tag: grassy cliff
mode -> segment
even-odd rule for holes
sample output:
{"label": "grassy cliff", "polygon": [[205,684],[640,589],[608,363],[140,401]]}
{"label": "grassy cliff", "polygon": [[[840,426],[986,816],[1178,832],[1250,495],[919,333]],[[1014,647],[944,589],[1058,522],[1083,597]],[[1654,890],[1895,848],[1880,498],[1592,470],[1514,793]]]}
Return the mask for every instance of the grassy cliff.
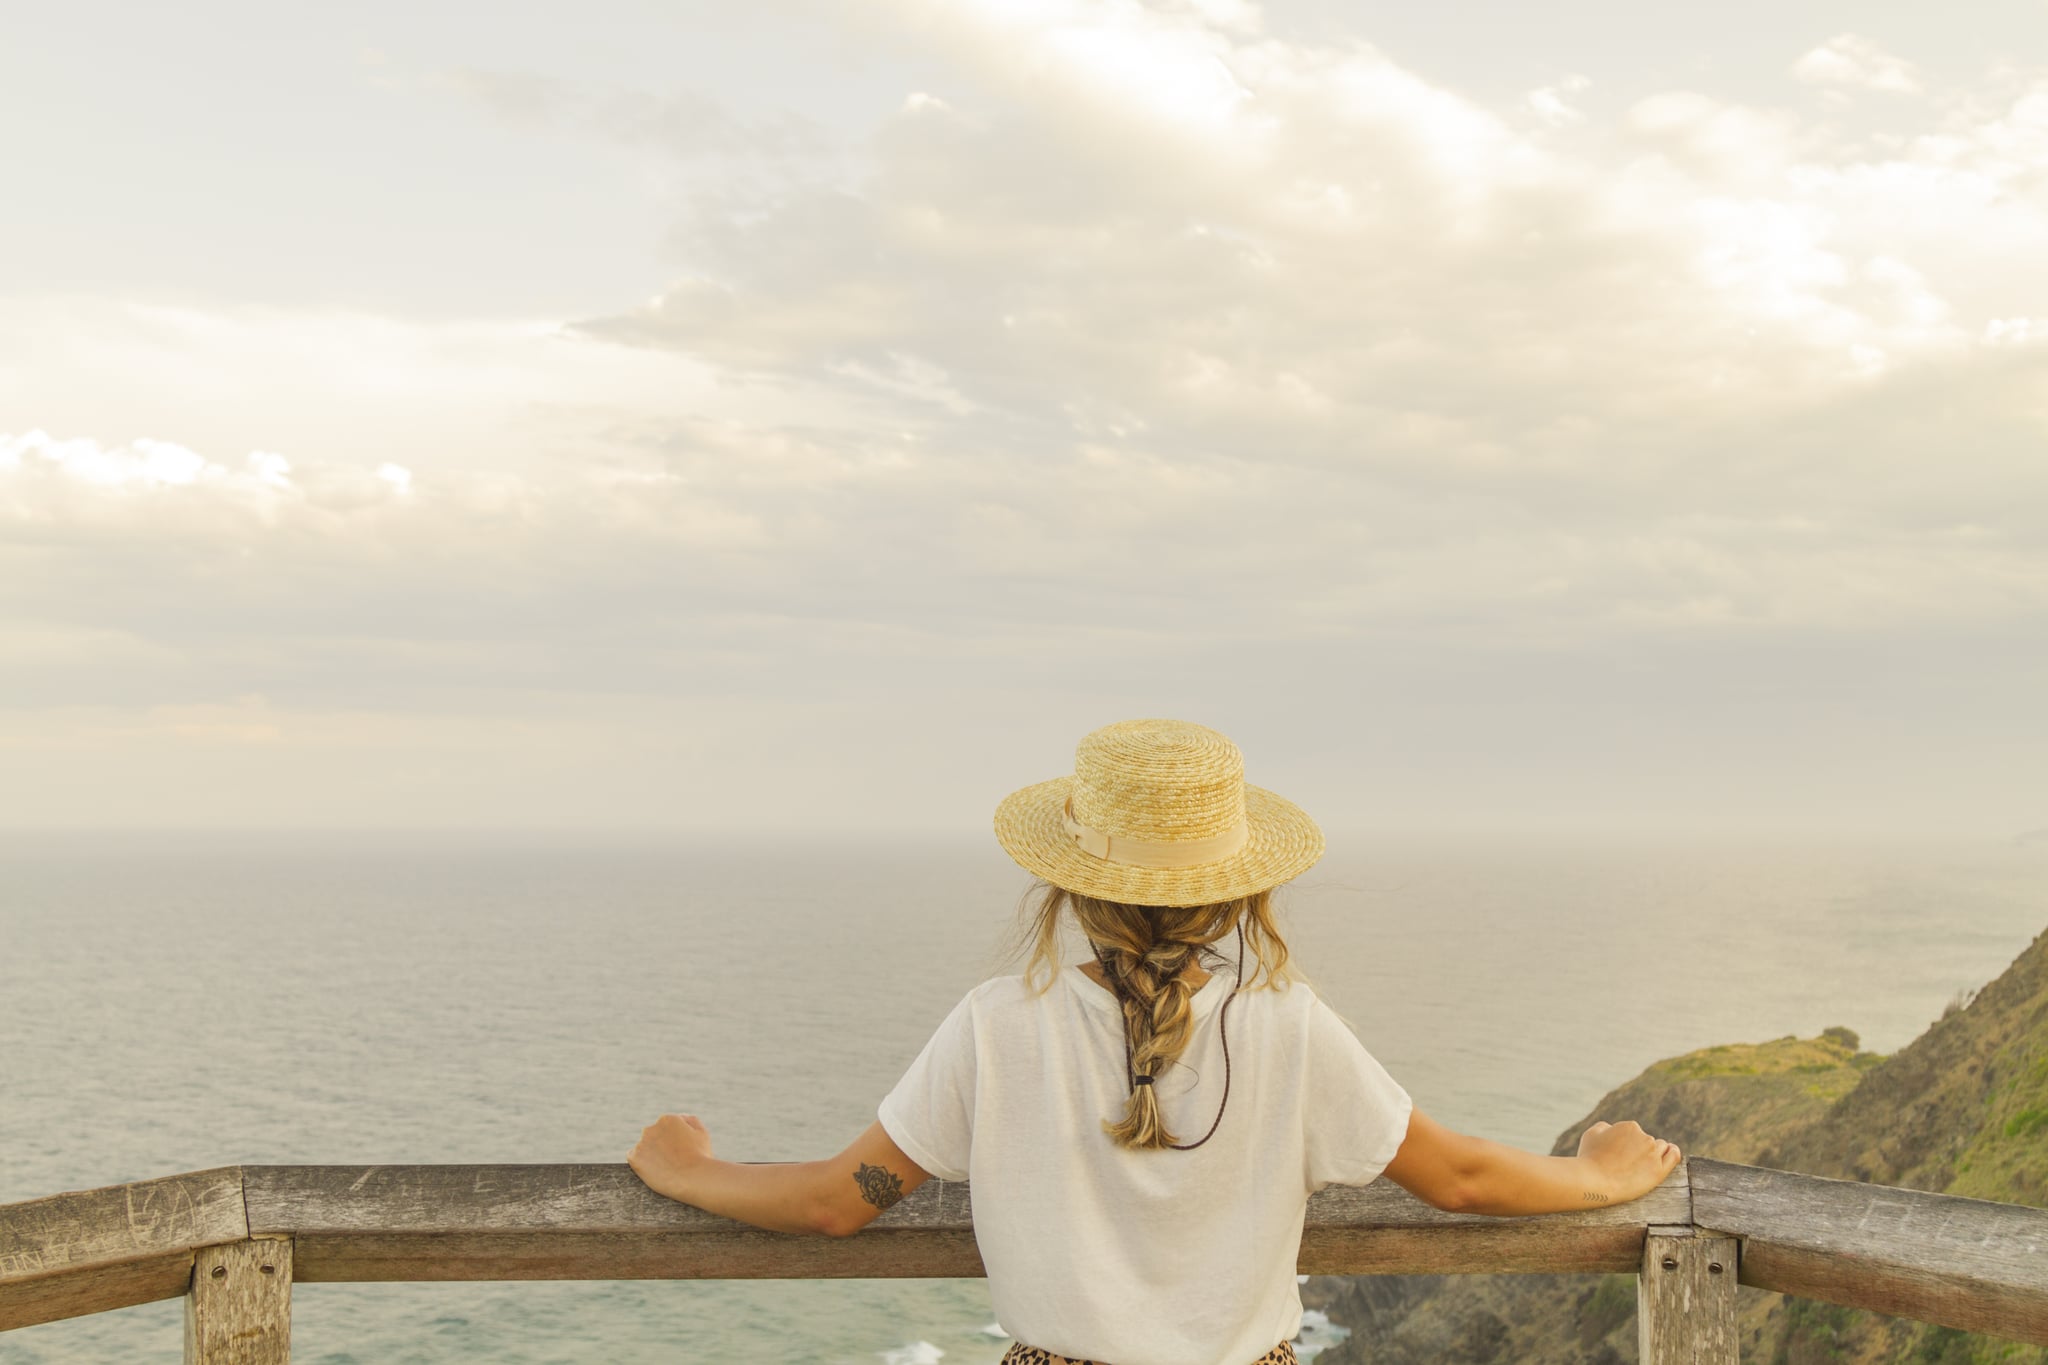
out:
{"label": "grassy cliff", "polygon": [[[1583,1128],[1600,1119],[1633,1119],[1692,1155],[2048,1208],[2048,932],[2042,933],[1999,978],[1954,1007],[1909,1046],[1886,1058],[1860,1050],[1857,1034],[1839,1025],[1812,1038],[1717,1046],[1660,1061],[1602,1099],[1590,1114],[1560,1135],[1552,1152],[1574,1152]],[[1350,1339],[1318,1358],[1321,1365],[1513,1361],[1536,1365],[1614,1365],[1635,1360],[1634,1276],[1437,1276],[1312,1279],[1303,1298],[1353,1330]],[[1771,1365],[1990,1365],[2048,1365],[2048,1350],[1745,1288],[1739,1290],[1743,1359]]]}

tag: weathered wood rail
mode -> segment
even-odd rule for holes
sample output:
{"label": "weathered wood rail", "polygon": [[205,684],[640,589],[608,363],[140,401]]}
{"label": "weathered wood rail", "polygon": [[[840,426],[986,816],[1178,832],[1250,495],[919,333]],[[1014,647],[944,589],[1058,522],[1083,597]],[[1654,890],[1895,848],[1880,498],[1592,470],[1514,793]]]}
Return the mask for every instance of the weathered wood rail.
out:
{"label": "weathered wood rail", "polygon": [[[0,1206],[0,1330],[183,1296],[187,1365],[280,1365],[288,1360],[291,1286],[295,1282],[552,1279],[980,1277],[967,1185],[932,1180],[853,1238],[800,1237],[759,1230],[655,1196],[623,1165],[229,1166]],[[1736,1360],[1736,1283],[2048,1345],[2048,1211],[1692,1158],[1640,1201],[1567,1213],[1515,1218],[1438,1212],[1389,1182],[1322,1190],[1309,1203],[1297,1269],[1313,1274],[1636,1272],[1643,1365],[1729,1365]]]}

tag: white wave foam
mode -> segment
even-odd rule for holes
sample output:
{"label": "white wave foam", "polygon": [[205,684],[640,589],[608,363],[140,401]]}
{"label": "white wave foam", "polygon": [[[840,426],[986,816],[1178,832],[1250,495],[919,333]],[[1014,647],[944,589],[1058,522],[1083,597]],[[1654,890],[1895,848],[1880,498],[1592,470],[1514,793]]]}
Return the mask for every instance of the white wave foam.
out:
{"label": "white wave foam", "polygon": [[927,1341],[920,1340],[912,1344],[879,1353],[885,1365],[936,1365],[945,1354],[944,1350]]}
{"label": "white wave foam", "polygon": [[1303,1361],[1309,1360],[1351,1335],[1348,1328],[1332,1322],[1323,1311],[1312,1309],[1304,1309],[1301,1329],[1294,1341],[1298,1358]]}

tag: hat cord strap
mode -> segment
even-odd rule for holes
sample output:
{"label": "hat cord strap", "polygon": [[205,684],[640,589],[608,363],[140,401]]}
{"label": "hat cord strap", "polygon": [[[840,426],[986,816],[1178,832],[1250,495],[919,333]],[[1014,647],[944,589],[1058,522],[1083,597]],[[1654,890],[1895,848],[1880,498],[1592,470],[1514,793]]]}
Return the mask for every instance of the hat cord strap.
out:
{"label": "hat cord strap", "polygon": [[1243,924],[1240,917],[1237,927],[1238,946],[1236,980],[1232,991],[1219,1012],[1219,1031],[1225,1062],[1225,1086],[1216,1116],[1209,1129],[1202,1138],[1192,1143],[1182,1144],[1167,1144],[1177,1150],[1191,1150],[1204,1144],[1215,1134],[1227,1105],[1230,1086],[1230,1063],[1227,1035],[1227,1010],[1242,986],[1245,950]]}

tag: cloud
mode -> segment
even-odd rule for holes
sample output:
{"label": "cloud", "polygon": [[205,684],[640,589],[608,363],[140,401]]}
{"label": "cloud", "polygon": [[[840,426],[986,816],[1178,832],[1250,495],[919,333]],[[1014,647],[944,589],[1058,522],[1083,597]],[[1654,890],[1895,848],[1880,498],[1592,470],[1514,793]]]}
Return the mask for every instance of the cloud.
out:
{"label": "cloud", "polygon": [[[625,724],[674,728],[692,761],[743,764],[746,733],[860,746],[834,729],[925,725],[956,737],[999,696],[1093,713],[1121,698],[1225,708],[1298,687],[1304,715],[1371,687],[1388,714],[1442,714],[1442,753],[1541,695],[1585,734],[1661,686],[1701,715],[1699,758],[1799,744],[1812,707],[1755,730],[1743,699],[1807,686],[1830,697],[1928,658],[1999,659],[1996,678],[2038,676],[2048,603],[2048,255],[2048,78],[2021,72],[1961,93],[1925,87],[1908,130],[1862,131],[1834,108],[1757,107],[1701,90],[1660,90],[1598,119],[1569,102],[1589,81],[1570,76],[1502,111],[1457,94],[1366,44],[1289,41],[1246,4],[897,3],[845,17],[916,41],[928,69],[843,161],[689,96],[642,97],[511,73],[451,75],[447,88],[506,119],[744,168],[745,188],[689,196],[670,237],[683,266],[645,301],[522,325],[67,305],[0,323],[0,396],[30,417],[0,453],[0,651],[9,706],[63,708],[81,737],[144,712],[165,747],[181,725],[276,734],[249,763],[306,735],[376,736],[380,755],[429,741],[428,715],[494,715],[594,783],[591,754],[637,753]],[[1800,63],[1799,81],[1894,80],[1867,45],[1841,38]],[[960,763],[937,738],[919,764]],[[720,715],[762,730],[715,734]]]}
{"label": "cloud", "polygon": [[1986,117],[1941,100],[1935,131],[1875,157],[1843,127],[1682,90],[1638,100],[1613,128],[1563,143],[1532,137],[1359,44],[1315,47],[1230,31],[1185,12],[1124,6],[977,6],[903,9],[962,84],[945,99],[909,99],[876,135],[871,173],[857,189],[797,187],[744,224],[709,211],[678,232],[691,272],[645,306],[579,322],[578,331],[800,386],[920,368],[977,419],[944,437],[953,448],[1015,442],[1000,458],[1041,461],[1092,443],[1126,443],[1176,469],[1228,460],[1310,466],[1333,476],[1472,486],[1666,472],[1640,489],[1690,487],[1683,471],[1717,432],[1822,404],[1851,424],[1872,377],[1919,364],[1938,374],[1976,363],[1987,304],[2048,285],[2048,271],[1965,243],[2042,240],[2047,210],[2032,163],[2006,154],[2033,90]]}
{"label": "cloud", "polygon": [[200,485],[245,493],[290,489],[290,462],[274,452],[252,450],[236,469],[208,459],[174,442],[139,437],[123,446],[108,448],[89,438],[58,440],[39,429],[16,436],[0,432],[0,472],[23,474],[31,480],[40,472],[106,490],[143,490]]}
{"label": "cloud", "polygon": [[691,90],[652,91],[563,80],[527,70],[459,66],[422,71],[412,78],[417,85],[449,94],[515,126],[530,130],[580,134],[643,149],[680,161],[712,159],[726,163],[727,172],[741,172],[768,164],[827,165],[837,150],[828,130],[801,115],[785,112],[754,119],[742,119],[716,100]]}
{"label": "cloud", "polygon": [[[578,564],[562,591],[650,609],[592,558],[605,545],[630,569],[693,584],[692,612],[849,621],[930,641],[1117,628],[1134,642],[1213,622],[1279,639],[1402,627],[1577,639],[1612,631],[1881,627],[1954,611],[2030,612],[2038,468],[2020,455],[2039,430],[2028,393],[2044,354],[2011,311],[2012,257],[1992,269],[1957,243],[2041,234],[2048,208],[2013,151],[2034,89],[1970,121],[1937,98],[1943,129],[1876,159],[1831,125],[1682,90],[1640,99],[1597,136],[1535,137],[1357,43],[1325,47],[1272,39],[1248,8],[1112,6],[919,6],[901,6],[958,82],[948,95],[913,94],[876,130],[861,183],[795,182],[743,222],[714,201],[682,226],[694,271],[641,306],[542,333],[419,341],[367,321],[289,347],[450,411],[500,409],[581,350],[591,376],[670,358],[699,376],[682,406],[601,381],[532,414],[558,432],[602,420],[603,435],[550,458],[511,449],[463,459],[382,441],[381,459],[285,448],[265,475],[229,455],[165,456],[213,495],[285,519],[370,517],[404,544],[458,546],[450,582],[519,584],[533,558]],[[1929,456],[1956,443],[1913,409],[1920,395],[1970,392],[1976,417],[1965,478]],[[597,97],[525,80],[473,85],[475,97],[544,121]],[[182,315],[176,345],[275,349],[237,326]],[[56,492],[15,471],[14,502],[49,520]],[[157,502],[137,536],[169,535],[194,508]],[[154,469],[136,445],[120,468]]]}
{"label": "cloud", "polygon": [[1553,85],[1541,87],[1528,93],[1527,104],[1543,122],[1555,127],[1569,126],[1583,121],[1585,114],[1568,102],[1570,97],[1589,87],[1591,80],[1574,72]]}
{"label": "cloud", "polygon": [[1789,69],[1794,78],[1805,83],[1826,87],[1844,87],[1897,94],[1917,95],[1924,92],[1923,80],[1912,64],[1884,50],[1878,43],[1854,34],[1844,33],[1805,53]]}
{"label": "cloud", "polygon": [[[134,438],[175,441],[217,463],[238,465],[251,449],[269,449],[291,463],[359,464],[371,453],[416,471],[453,465],[513,471],[572,457],[602,439],[603,424],[696,412],[719,386],[712,370],[683,356],[605,346],[565,331],[556,319],[441,320],[386,316],[360,310],[308,310],[133,301],[71,294],[12,299],[0,315],[0,412],[19,437],[34,428],[116,447]],[[745,412],[744,399],[725,391],[719,401]]]}

